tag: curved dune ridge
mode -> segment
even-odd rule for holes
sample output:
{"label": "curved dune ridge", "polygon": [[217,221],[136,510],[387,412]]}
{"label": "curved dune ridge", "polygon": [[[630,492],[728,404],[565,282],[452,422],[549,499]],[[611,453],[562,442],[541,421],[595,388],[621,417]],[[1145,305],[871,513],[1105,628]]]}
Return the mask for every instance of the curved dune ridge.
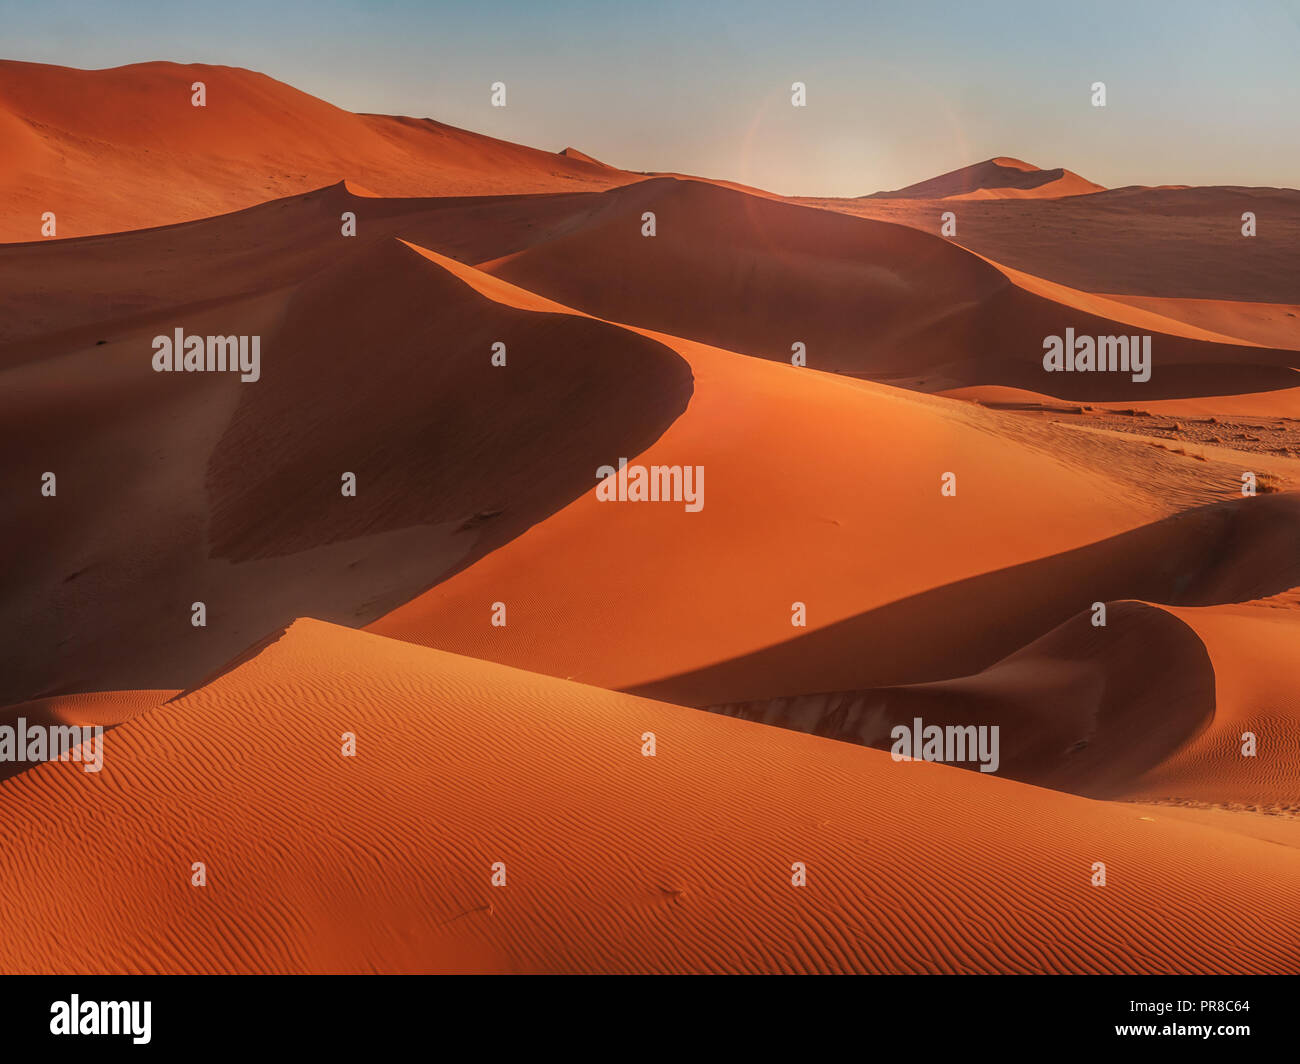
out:
{"label": "curved dune ridge", "polygon": [[[688,364],[663,345],[581,316],[527,314],[484,297],[426,258],[395,241],[369,249],[312,279],[289,298],[281,321],[264,342],[278,354],[258,386],[241,390],[238,405],[208,464],[209,550],[234,561],[282,554],[410,526],[473,522],[461,566],[509,539],[587,490],[594,469],[612,453],[639,453],[684,410],[692,388]],[[352,473],[366,494],[363,507],[340,491],[343,472]],[[490,357],[499,343],[507,364],[494,366]],[[250,480],[246,470],[256,463],[259,475]],[[563,419],[543,413],[563,410]]]}
{"label": "curved dune ridge", "polygon": [[[231,214],[154,229],[37,244],[0,245],[0,294],[6,314],[0,321],[0,367],[42,359],[113,340],[138,327],[293,286],[354,256],[363,248],[404,238],[437,247],[453,257],[468,261],[519,251],[590,214],[605,200],[588,192],[541,196],[374,198],[357,191],[356,183],[341,181],[308,193],[276,199]],[[342,217],[349,211],[357,216],[356,237],[342,238]],[[67,289],[93,290],[103,297],[94,301],[69,301]]]}
{"label": "curved dune ridge", "polygon": [[[1084,612],[976,675],[921,684],[713,706],[712,711],[891,750],[897,725],[911,730],[915,719],[944,728],[999,727],[999,759],[988,768],[1005,777],[1094,797],[1115,797],[1132,791],[1136,780],[1163,762],[1215,719],[1215,676],[1210,659],[1195,632],[1169,612],[1142,603],[1108,603],[1105,626],[1093,624],[1093,611]],[[963,749],[964,761],[977,768],[976,749]]]}
{"label": "curved dune ridge", "polygon": [[[772,359],[789,362],[795,342],[804,344],[808,367],[870,377],[958,385],[1006,384],[1082,400],[1169,398],[1293,386],[1296,351],[1259,345],[1113,300],[1107,300],[988,262],[949,242],[899,226],[763,199],[697,182],[657,179],[608,193],[608,207],[580,225],[517,253],[479,263],[481,268],[523,287],[602,317]],[[1151,335],[1152,379],[1135,383],[1131,373],[1046,373],[1043,368],[1044,338],[1067,331],[1090,336]],[[655,213],[656,235],[643,237],[639,221],[646,210]],[[602,263],[624,264],[613,284]]]}
{"label": "curved dune ridge", "polygon": [[[1208,650],[1215,669],[1215,712],[1213,725],[1144,778],[1133,792],[1134,799],[1272,810],[1296,815],[1300,810],[1300,659],[1295,651],[1300,634],[1300,617],[1295,600],[1177,608],[1170,611],[1195,631]],[[1242,756],[1253,736],[1254,755]]]}
{"label": "curved dune ridge", "polygon": [[[610,505],[596,499],[596,466],[583,496],[478,564],[373,623],[374,632],[609,687],[624,687],[782,640],[790,634],[791,603],[806,602],[818,628],[867,607],[1022,560],[1042,550],[1041,528],[1051,528],[1061,544],[1084,545],[1163,513],[1156,499],[1122,497],[1103,471],[999,437],[993,414],[885,387],[806,372],[651,332],[689,362],[695,386],[688,408],[645,452],[609,455],[602,464],[704,466],[704,507],[695,513],[682,504]],[[536,297],[461,265],[453,268],[495,298],[526,306]],[[956,453],[966,455],[960,476],[970,488],[947,500],[938,488]],[[490,625],[491,603],[505,600],[510,612],[506,628]],[[909,566],[904,559],[925,557],[924,567]],[[890,446],[897,438],[911,441],[907,450]]]}
{"label": "curved dune ridge", "polygon": [[1099,602],[1135,599],[1171,606],[1210,606],[1251,601],[1300,586],[1300,493],[1293,492],[1213,504],[1082,546],[899,598],[850,618],[820,626],[739,658],[634,687],[636,693],[689,705],[742,702],[952,679],[984,670]]}
{"label": "curved dune ridge", "polygon": [[[0,350],[9,362],[0,396],[0,438],[10,459],[0,476],[8,506],[0,525],[0,542],[34,560],[13,574],[0,619],[17,636],[0,647],[0,703],[84,690],[192,685],[244,647],[307,611],[340,623],[365,624],[582,494],[605,454],[637,453],[662,432],[686,404],[693,384],[687,363],[662,344],[580,316],[523,314],[481,297],[445,269],[395,241],[393,231],[496,232],[498,245],[524,226],[511,202],[485,215],[470,206],[391,203],[371,214],[340,186],[208,222],[78,242],[0,249],[0,272],[13,281],[7,325],[20,335]],[[263,376],[249,385],[230,373],[154,373],[152,339],[178,328],[195,335],[261,335]],[[74,289],[101,291],[103,300],[76,302],[51,336],[58,305],[44,290],[58,274]],[[358,238],[342,240],[336,219],[349,206],[363,211]],[[27,491],[48,470],[56,470],[63,488],[55,499]],[[196,633],[187,621],[194,601],[203,601],[218,622]],[[142,293],[139,278],[164,254],[171,265],[165,277]],[[496,342],[506,344],[508,370],[489,364]],[[343,473],[357,475],[357,498],[341,495]]]}
{"label": "curved dune ridge", "polygon": [[[706,470],[704,507],[696,514],[679,505],[610,506],[597,500],[593,485],[583,496],[500,551],[370,625],[375,632],[609,687],[631,687],[788,640],[793,602],[805,602],[813,629],[953,583],[1044,556],[1042,530],[1049,528],[1057,548],[1083,547],[1169,513],[1140,464],[1128,465],[1109,443],[1094,455],[1055,435],[1029,449],[1007,437],[995,416],[887,388],[748,359],[662,334],[654,334],[690,362],[696,389],[685,412],[646,453],[627,457],[639,465],[702,465]],[[1023,638],[1000,651],[1008,654],[1091,602],[1087,577],[1076,581],[1078,599],[1056,598],[1058,582],[1036,589],[1061,614],[1037,628],[1009,627]],[[683,700],[697,704],[843,689],[798,686]],[[524,307],[534,298],[509,285],[496,288],[469,267],[452,267],[487,293]],[[1158,531],[1133,547],[1129,573],[1146,572],[1163,542]],[[940,477],[961,454],[960,482],[975,487],[950,499],[939,494]],[[1209,518],[1187,522],[1194,543],[1179,557],[1203,565],[1206,547],[1194,532]],[[936,632],[912,627],[913,659],[934,643]],[[490,624],[491,603],[508,600],[511,619],[504,629]],[[1114,596],[1159,599],[1114,579]],[[1224,495],[1241,487],[1238,472],[1223,473]],[[770,675],[759,667],[747,674],[751,687]],[[1289,509],[1277,520],[1293,528]],[[1275,514],[1274,503],[1250,499]]]}
{"label": "curved dune ridge", "polygon": [[[887,972],[1294,971],[1300,936],[1300,851],[1135,811],[820,739],[577,685],[303,619],[261,653],[197,691],[110,732],[102,772],[92,779],[70,764],[46,764],[0,785],[0,915],[13,930],[0,945],[0,967],[9,972],[47,971],[53,963],[86,972],[349,971]],[[339,756],[344,731],[356,735],[356,758]],[[1106,864],[1107,887],[1089,885],[1097,861]],[[646,731],[656,734],[656,757],[641,755]],[[807,886],[792,886],[793,863],[805,865]],[[206,886],[191,886],[194,862],[204,864]],[[490,885],[495,863],[504,864],[505,886]]]}

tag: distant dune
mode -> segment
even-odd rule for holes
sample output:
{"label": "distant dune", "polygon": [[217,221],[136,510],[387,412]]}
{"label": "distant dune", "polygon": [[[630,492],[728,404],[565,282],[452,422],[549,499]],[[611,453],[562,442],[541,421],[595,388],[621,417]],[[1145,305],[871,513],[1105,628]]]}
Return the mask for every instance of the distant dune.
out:
{"label": "distant dune", "polygon": [[[700,182],[655,179],[601,195],[600,208],[522,251],[481,263],[481,268],[575,309],[728,349],[788,362],[794,341],[804,343],[809,367],[932,388],[978,383],[1026,387],[1081,401],[1170,398],[1293,386],[1294,351],[1252,344],[1224,331],[1207,329],[1056,285],[981,258],[933,233],[752,196]],[[1043,338],[1070,327],[1083,336],[1151,332],[1160,369],[1150,382],[1135,383],[1125,374],[1045,374],[1042,369]],[[657,212],[658,235],[648,242],[630,220],[648,209]],[[620,283],[609,283],[605,263],[621,261]]]}
{"label": "distant dune", "polygon": [[572,147],[566,147],[559,154],[567,158],[603,167],[608,165]]}
{"label": "distant dune", "polygon": [[[1233,316],[1239,322],[1254,304],[1295,304],[1300,290],[1300,257],[1293,253],[1300,240],[1300,191],[1284,188],[1201,187],[1197,188],[1124,188],[1083,196],[1043,199],[964,200],[959,203],[868,197],[853,199],[806,199],[797,201],[823,209],[901,224],[940,236],[945,211],[956,214],[956,234],[950,239],[1000,264],[1086,292],[1161,299],[1230,301],[1243,304]],[[1242,237],[1243,217],[1253,213],[1259,222],[1255,237]],[[1208,320],[1198,313],[1192,320],[1204,327]],[[1292,334],[1300,330],[1300,321],[1291,320]],[[1233,334],[1232,325],[1213,330]]]}
{"label": "distant dune", "polygon": [[[7,159],[0,177],[0,241],[33,241],[41,238],[41,214],[50,210],[57,215],[57,236],[67,237],[175,223],[227,212],[349,178],[383,196],[471,195],[550,192],[607,187],[640,179],[576,154],[550,152],[513,144],[425,119],[349,113],[260,73],[233,67],[153,62],[102,70],[85,70],[0,60],[0,155]],[[192,106],[191,84],[202,81],[206,88],[206,107]]]}
{"label": "distant dune", "polygon": [[939,176],[892,191],[874,193],[872,197],[911,199],[973,199],[1058,198],[1098,192],[1104,187],[1083,178],[1074,172],[1061,168],[1044,170],[1014,158],[998,157],[954,170]]}

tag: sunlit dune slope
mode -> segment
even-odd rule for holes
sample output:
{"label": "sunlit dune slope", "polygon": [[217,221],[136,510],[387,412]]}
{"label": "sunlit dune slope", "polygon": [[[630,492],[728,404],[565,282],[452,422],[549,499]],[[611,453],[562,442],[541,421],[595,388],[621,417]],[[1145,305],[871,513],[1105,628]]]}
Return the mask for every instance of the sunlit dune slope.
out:
{"label": "sunlit dune slope", "polygon": [[[0,915],[9,932],[0,944],[2,971],[554,971],[558,972],[1295,971],[1300,929],[1300,851],[943,766],[896,762],[876,751],[572,684],[303,620],[253,658],[196,692],[109,732],[103,772],[91,777],[72,764],[44,764],[0,785]],[[345,732],[356,737],[356,757],[340,757]],[[1095,862],[1106,864],[1106,887],[1091,886]],[[206,886],[191,886],[196,861],[205,866]],[[795,862],[805,867],[807,886],[792,886]],[[642,756],[647,731],[655,735],[655,757]]]}
{"label": "sunlit dune slope", "polygon": [[1171,610],[1199,635],[1210,655],[1215,672],[1216,708],[1212,726],[1141,781],[1134,795],[1150,800],[1205,803],[1297,813],[1300,807],[1300,663],[1300,600],[1288,600]]}
{"label": "sunlit dune slope", "polygon": [[1300,493],[1292,492],[1220,503],[1178,514],[1113,537],[897,599],[853,617],[801,633],[740,658],[638,687],[637,692],[683,704],[710,705],[954,679],[981,672],[1079,614],[1090,614],[1094,604],[1132,598],[1172,606],[1215,606],[1273,595],[1300,584]]}
{"label": "sunlit dune slope", "polygon": [[[43,212],[55,212],[59,238],[140,228],[214,215],[351,177],[378,195],[449,195],[547,192],[599,188],[641,179],[580,156],[528,148],[426,119],[350,113],[259,73],[235,67],[151,62],[95,71],[3,60],[0,64],[0,152],[9,164],[0,175],[0,241],[40,240]],[[194,107],[192,85],[204,82],[207,106]]]}

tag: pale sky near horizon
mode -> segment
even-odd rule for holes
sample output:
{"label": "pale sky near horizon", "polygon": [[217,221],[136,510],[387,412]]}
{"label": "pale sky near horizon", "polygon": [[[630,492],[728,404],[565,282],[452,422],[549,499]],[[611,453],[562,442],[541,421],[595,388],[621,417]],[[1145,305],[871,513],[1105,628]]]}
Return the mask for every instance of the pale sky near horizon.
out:
{"label": "pale sky near horizon", "polygon": [[[1043,167],[1065,166],[1100,184],[1233,184],[1300,187],[1300,0],[1078,0],[982,0],[958,4],[908,0],[797,3],[660,0],[642,5],[575,0],[461,3],[214,0],[210,3],[64,0],[0,1],[0,58],[97,68],[161,59],[253,68],[349,110],[422,116],[552,151],[571,146],[626,169],[688,172],[797,195],[853,196],[906,185],[987,158],[1007,154]],[[506,82],[508,107],[491,107],[489,86]],[[807,108],[790,106],[793,81],[807,83]],[[1106,82],[1107,107],[1090,105],[1092,82]]]}

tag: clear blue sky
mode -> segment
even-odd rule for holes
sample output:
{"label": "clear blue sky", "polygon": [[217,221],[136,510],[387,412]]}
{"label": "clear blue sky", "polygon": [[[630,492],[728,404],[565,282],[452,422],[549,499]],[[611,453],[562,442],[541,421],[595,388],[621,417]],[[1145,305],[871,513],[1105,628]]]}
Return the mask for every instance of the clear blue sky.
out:
{"label": "clear blue sky", "polygon": [[[93,68],[157,59],[252,67],[347,109],[428,117],[549,150],[572,146],[628,169],[682,171],[741,181],[792,195],[856,195],[897,187],[988,157],[1012,155],[1044,167],[1065,166],[1103,184],[1238,184],[1300,187],[1300,0],[997,0],[873,2],[654,0],[642,4],[569,0],[464,3],[212,0],[208,3],[68,0],[0,1],[0,57]],[[508,107],[491,108],[488,86],[499,79],[508,85]],[[808,108],[790,107],[790,84],[797,79],[808,84]],[[1091,107],[1088,87],[1098,79],[1108,86],[1107,108]]]}

